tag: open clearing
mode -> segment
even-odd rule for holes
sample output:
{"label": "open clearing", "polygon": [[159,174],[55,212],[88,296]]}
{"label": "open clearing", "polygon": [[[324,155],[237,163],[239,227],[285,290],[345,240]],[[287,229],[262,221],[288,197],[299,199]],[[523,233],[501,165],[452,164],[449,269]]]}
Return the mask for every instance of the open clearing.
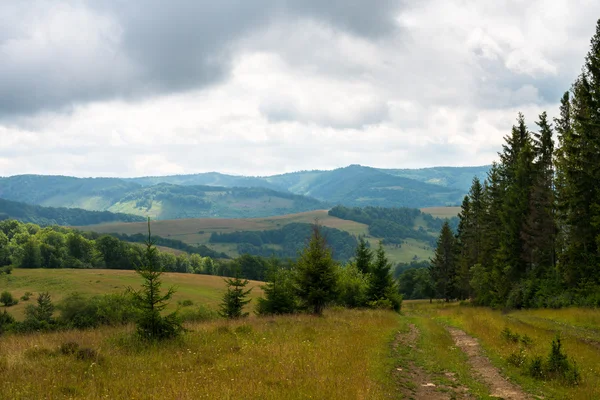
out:
{"label": "open clearing", "polygon": [[461,207],[431,207],[427,208],[422,208],[420,209],[422,212],[430,214],[435,217],[440,218],[450,218],[458,216],[459,212],[461,211]]}
{"label": "open clearing", "polygon": [[[305,315],[274,317],[251,317],[235,322],[220,320],[185,325],[190,329],[180,341],[147,347],[132,339],[133,326],[107,327],[92,330],[0,336],[0,399],[51,398],[144,398],[292,399],[305,398],[350,399],[498,399],[592,399],[600,399],[600,309],[527,310],[504,313],[484,308],[423,301],[405,301],[401,315],[386,311],[329,309],[322,318]],[[105,270],[65,270],[15,269],[13,275],[0,277],[0,290],[8,290],[18,297],[26,291],[49,291],[56,302],[73,290],[88,295],[122,291],[126,286],[139,287],[140,280],[133,271]],[[501,333],[505,328],[531,339],[525,354],[546,357],[553,337],[560,332],[565,353],[578,364],[582,379],[579,385],[571,388],[560,381],[538,381],[524,374],[522,370],[508,363],[507,359],[521,347],[518,343],[507,342]],[[165,286],[175,284],[179,290],[171,303],[186,299],[216,308],[225,289],[222,277],[169,273],[164,275]],[[99,356],[91,360],[79,360],[57,353],[58,346],[71,341],[98,352]],[[33,303],[33,299],[6,309],[20,319],[26,304]],[[253,297],[260,295],[260,288],[254,288]]]}
{"label": "open clearing", "polygon": [[[69,294],[75,292],[85,295],[96,295],[108,293],[122,292],[128,287],[138,289],[143,281],[134,271],[91,269],[15,269],[11,275],[0,275],[0,291],[8,290],[18,299],[26,292],[31,292],[36,295],[41,292],[49,292],[53,301],[57,302]],[[163,287],[175,286],[177,290],[171,303],[173,309],[179,300],[191,300],[196,304],[203,304],[216,309],[226,289],[223,277],[203,275],[176,273],[163,273]],[[6,309],[18,319],[22,319],[26,305],[35,303],[35,295],[29,301],[21,301],[16,305]],[[261,282],[251,281],[247,288],[253,287],[250,297],[258,297],[263,293],[260,288]]]}
{"label": "open clearing", "polygon": [[[321,225],[346,231],[355,236],[365,235],[374,249],[381,239],[368,236],[368,226],[364,224],[329,216],[327,209],[307,212],[264,218],[238,219],[212,218],[194,219],[160,220],[152,221],[152,233],[158,236],[179,240],[191,245],[206,245],[217,251],[225,253],[232,257],[238,256],[237,245],[228,243],[209,243],[210,236],[213,232],[224,233],[248,230],[253,230],[257,231],[279,229],[290,223],[313,223],[317,220]],[[402,246],[388,245],[384,246],[390,260],[395,263],[400,262],[409,262],[413,260],[427,260],[433,255],[433,251],[426,243],[408,238]],[[119,222],[76,227],[81,230],[102,233],[147,234],[147,222],[123,223]],[[439,209],[450,208],[448,207],[440,207]]]}

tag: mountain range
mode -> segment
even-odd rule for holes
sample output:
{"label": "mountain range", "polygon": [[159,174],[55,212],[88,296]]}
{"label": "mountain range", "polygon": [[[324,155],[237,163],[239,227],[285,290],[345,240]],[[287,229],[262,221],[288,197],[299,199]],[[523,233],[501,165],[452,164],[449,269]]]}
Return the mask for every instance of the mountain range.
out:
{"label": "mountain range", "polygon": [[[157,177],[119,178],[79,178],[63,176],[22,175],[0,178],[0,198],[13,201],[49,207],[64,207],[95,211],[106,211],[152,217],[158,219],[198,218],[202,217],[247,218],[287,214],[329,208],[338,204],[349,206],[411,207],[417,208],[460,204],[462,198],[467,192],[474,176],[484,179],[490,166],[472,167],[441,167],[421,169],[380,169],[356,165],[329,171],[304,171],[264,177],[250,177],[221,174],[217,172]],[[10,215],[0,206],[0,212]],[[16,207],[12,204],[13,213]]]}

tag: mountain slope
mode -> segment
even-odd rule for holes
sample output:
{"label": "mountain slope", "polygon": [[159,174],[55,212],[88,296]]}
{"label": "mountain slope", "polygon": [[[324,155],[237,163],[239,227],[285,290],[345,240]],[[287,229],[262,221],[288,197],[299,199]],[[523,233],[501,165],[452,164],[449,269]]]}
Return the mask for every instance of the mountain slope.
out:
{"label": "mountain slope", "polygon": [[112,222],[132,222],[143,221],[144,217],[126,214],[113,213],[106,211],[89,211],[77,208],[63,208],[45,207],[0,199],[0,220],[9,219],[16,219],[22,222],[34,223],[42,226],[53,225],[75,226],[76,225],[88,225]]}
{"label": "mountain slope", "polygon": [[391,175],[374,168],[355,165],[330,171],[311,172],[299,173],[296,177],[301,179],[295,180],[288,174],[269,178],[273,182],[283,186],[285,182],[292,185],[287,188],[295,193],[313,197],[334,204],[341,204],[349,206],[359,206],[410,207],[417,208],[421,207],[449,205],[458,203],[464,194],[461,190],[426,183],[403,177]]}
{"label": "mountain slope", "polygon": [[464,167],[437,167],[418,169],[380,169],[380,171],[393,175],[412,179],[427,183],[460,189],[466,192],[470,189],[473,177],[477,176],[482,182],[487,178],[487,174],[491,166],[487,165],[486,166]]}
{"label": "mountain slope", "polygon": [[145,177],[129,178],[123,180],[133,182],[145,186],[153,186],[161,183],[165,183],[186,186],[208,186],[231,187],[260,187],[275,190],[286,190],[281,187],[271,183],[266,179],[259,177],[254,177],[238,176],[223,174],[216,172],[211,172],[207,173],[202,173],[186,175],[181,175]]}
{"label": "mountain slope", "polygon": [[140,185],[132,182],[127,182],[117,178],[78,178],[63,176],[25,175],[19,175],[0,179],[0,197],[8,200],[53,207],[74,207],[89,210],[106,210],[128,192],[141,187]]}

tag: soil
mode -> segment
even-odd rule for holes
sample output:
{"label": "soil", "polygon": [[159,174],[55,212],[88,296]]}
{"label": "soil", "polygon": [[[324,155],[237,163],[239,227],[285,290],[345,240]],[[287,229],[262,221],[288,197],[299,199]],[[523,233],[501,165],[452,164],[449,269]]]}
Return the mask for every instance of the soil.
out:
{"label": "soil", "polygon": [[457,346],[467,355],[473,370],[478,378],[490,388],[491,396],[507,400],[514,400],[529,399],[530,397],[517,386],[510,382],[500,374],[498,369],[492,365],[488,358],[483,355],[482,351],[477,339],[470,336],[461,330],[448,326],[448,330],[452,336]]}
{"label": "soil", "polygon": [[[475,397],[468,392],[468,388],[458,385],[449,386],[439,384],[434,382],[439,382],[438,375],[429,373],[422,368],[416,365],[412,361],[408,361],[402,365],[398,365],[394,373],[402,398],[418,400],[445,400],[474,399]],[[394,351],[400,346],[406,346],[411,348],[415,351],[419,351],[416,347],[416,343],[420,333],[416,327],[412,323],[408,332],[399,332],[393,344]],[[447,372],[441,375],[447,380],[455,382],[456,380],[453,373]]]}

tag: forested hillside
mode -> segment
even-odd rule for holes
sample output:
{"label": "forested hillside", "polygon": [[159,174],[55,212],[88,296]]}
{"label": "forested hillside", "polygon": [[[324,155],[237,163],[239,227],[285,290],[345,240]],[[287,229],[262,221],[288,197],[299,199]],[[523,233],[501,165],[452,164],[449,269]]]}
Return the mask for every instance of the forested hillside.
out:
{"label": "forested hillside", "polygon": [[394,175],[412,179],[423,182],[459,189],[465,192],[469,191],[473,177],[477,177],[483,181],[486,177],[491,165],[486,166],[464,167],[436,167],[416,169],[382,169],[381,171]]}
{"label": "forested hillside", "polygon": [[286,192],[279,192],[264,188],[228,188],[213,186],[183,186],[163,183],[152,186],[142,186],[136,183],[114,178],[77,178],[58,176],[21,175],[0,179],[0,197],[8,200],[53,207],[75,207],[93,211],[106,211],[152,217],[159,219],[195,218],[202,217],[246,218],[286,214],[327,208],[327,205],[315,199]]}
{"label": "forested hillside", "polygon": [[54,225],[74,226],[79,225],[81,226],[111,222],[134,222],[143,221],[144,217],[129,214],[117,213],[113,213],[106,211],[89,211],[78,208],[63,208],[45,207],[0,199],[0,220],[11,219],[15,219],[24,222],[29,222],[43,226]]}
{"label": "forested hillside", "polygon": [[[240,231],[229,233],[211,233],[210,243],[236,243],[238,253],[256,255],[267,257],[274,256],[280,258],[296,259],[302,249],[307,243],[312,231],[312,225],[304,223],[290,223],[280,229],[259,231]],[[332,252],[333,258],[339,261],[347,261],[354,255],[357,244],[357,238],[347,232],[332,228],[321,227],[322,232]]]}
{"label": "forested hillside", "polygon": [[545,112],[538,116],[533,129],[527,125],[524,114],[519,115],[499,154],[500,160],[493,165],[484,183],[474,179],[470,192],[463,201],[458,230],[454,234],[446,224],[441,230],[432,270],[438,296],[446,299],[471,297],[479,304],[503,307],[556,307],[574,304],[600,306],[600,20],[580,75],[561,99],[560,114],[552,123]]}
{"label": "forested hillside", "polygon": [[[341,206],[336,206],[329,211],[329,215],[348,220],[359,222],[368,225],[368,229],[369,235],[375,237],[383,239],[383,244],[401,244],[407,239],[414,239],[435,247],[435,236],[441,227],[445,220],[434,217],[417,209],[409,208],[404,208],[360,207],[349,208]],[[448,221],[454,227],[458,222],[458,218],[454,217]]]}

